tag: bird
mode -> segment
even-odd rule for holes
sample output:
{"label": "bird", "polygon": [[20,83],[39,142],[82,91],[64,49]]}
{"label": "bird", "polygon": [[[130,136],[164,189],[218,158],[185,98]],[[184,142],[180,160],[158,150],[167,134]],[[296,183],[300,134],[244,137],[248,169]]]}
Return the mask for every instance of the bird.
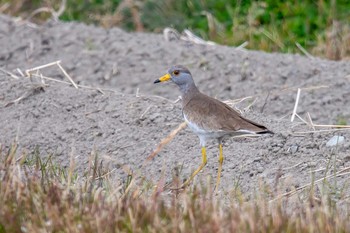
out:
{"label": "bird", "polygon": [[158,83],[170,81],[174,83],[178,86],[181,93],[182,107],[182,114],[185,121],[189,127],[199,138],[202,156],[202,162],[200,165],[182,185],[181,187],[184,188],[189,185],[195,176],[206,166],[207,162],[206,146],[208,140],[217,140],[219,147],[219,162],[218,171],[215,189],[215,193],[217,192],[220,182],[222,166],[224,160],[222,143],[225,138],[237,136],[246,136],[266,134],[272,134],[274,133],[264,126],[248,119],[244,118],[242,115],[226,104],[199,91],[188,68],[181,65],[174,65],[168,69],[167,73],[154,81],[154,83]]}

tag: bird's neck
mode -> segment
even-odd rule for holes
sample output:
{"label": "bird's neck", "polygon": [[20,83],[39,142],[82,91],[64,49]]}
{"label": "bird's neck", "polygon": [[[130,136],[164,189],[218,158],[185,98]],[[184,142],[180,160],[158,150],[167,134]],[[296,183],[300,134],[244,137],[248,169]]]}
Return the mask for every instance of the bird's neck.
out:
{"label": "bird's neck", "polygon": [[197,88],[194,84],[195,83],[191,83],[189,84],[181,85],[180,88],[182,95],[181,94],[182,99],[182,103],[184,107],[193,97],[199,93],[199,90]]}

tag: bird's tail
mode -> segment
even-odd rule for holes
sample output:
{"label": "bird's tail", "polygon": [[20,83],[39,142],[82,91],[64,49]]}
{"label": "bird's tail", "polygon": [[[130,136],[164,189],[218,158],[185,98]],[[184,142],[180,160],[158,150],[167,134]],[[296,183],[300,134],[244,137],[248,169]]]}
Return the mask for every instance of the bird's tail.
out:
{"label": "bird's tail", "polygon": [[275,133],[267,129],[266,130],[260,131],[255,134],[273,134]]}

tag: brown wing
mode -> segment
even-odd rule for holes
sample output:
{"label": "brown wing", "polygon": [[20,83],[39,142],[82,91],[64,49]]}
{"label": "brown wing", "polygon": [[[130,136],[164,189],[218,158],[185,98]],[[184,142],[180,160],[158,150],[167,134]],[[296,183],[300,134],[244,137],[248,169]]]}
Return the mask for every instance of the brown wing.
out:
{"label": "brown wing", "polygon": [[196,94],[198,95],[193,96],[191,100],[183,107],[183,112],[188,120],[195,122],[200,127],[205,129],[214,131],[219,130],[227,131],[228,132],[240,130],[249,130],[258,133],[268,130],[264,126],[247,119],[243,117],[237,112],[226,104],[218,100],[200,93]]}

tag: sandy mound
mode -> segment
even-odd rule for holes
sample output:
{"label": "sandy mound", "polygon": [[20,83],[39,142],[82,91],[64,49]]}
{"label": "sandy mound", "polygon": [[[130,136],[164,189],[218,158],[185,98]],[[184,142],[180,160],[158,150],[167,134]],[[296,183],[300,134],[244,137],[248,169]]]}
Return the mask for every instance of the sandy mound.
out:
{"label": "sandy mound", "polygon": [[[77,23],[49,23],[43,26],[32,27],[0,15],[0,67],[19,76],[17,68],[24,70],[61,59],[63,67],[78,84],[90,86],[96,89],[80,88],[76,90],[73,86],[46,80],[46,87],[37,88],[41,80],[24,78],[16,79],[5,73],[0,76],[1,87],[0,100],[0,143],[7,146],[17,138],[21,149],[31,152],[38,148],[43,157],[51,153],[56,161],[65,166],[69,164],[70,156],[74,154],[79,171],[85,171],[91,151],[97,151],[101,159],[113,169],[113,174],[125,180],[125,165],[156,183],[164,173],[167,181],[171,180],[175,168],[182,166],[181,178],[186,178],[201,162],[199,140],[187,129],[181,131],[145,168],[140,166],[156,147],[158,143],[182,122],[180,103],[174,103],[180,93],[173,85],[153,85],[153,81],[161,75],[173,64],[182,64],[189,67],[199,88],[205,93],[222,100],[232,100],[251,96],[235,106],[242,109],[254,103],[244,115],[269,127],[276,134],[255,139],[231,139],[226,141],[224,147],[225,158],[221,190],[231,191],[238,184],[243,191],[252,191],[260,181],[273,185],[277,176],[288,185],[300,186],[311,182],[311,171],[315,170],[315,177],[319,178],[330,172],[335,163],[337,171],[350,166],[350,130],[309,133],[312,129],[298,119],[291,123],[290,119],[295,102],[297,88],[302,88],[297,112],[304,120],[308,111],[315,124],[337,124],[343,121],[350,122],[350,63],[307,58],[299,55],[273,54],[240,50],[231,47],[194,45],[183,41],[165,41],[161,35],[138,33],[127,33],[117,28],[109,30]],[[213,142],[208,151],[209,161],[207,166],[197,179],[204,180],[209,175],[216,180],[217,158],[217,144]],[[45,76],[67,81],[59,68],[55,66],[41,71]],[[345,136],[344,143],[336,147],[327,147],[326,144],[333,135]],[[16,103],[11,102],[20,97],[25,97]]]}

